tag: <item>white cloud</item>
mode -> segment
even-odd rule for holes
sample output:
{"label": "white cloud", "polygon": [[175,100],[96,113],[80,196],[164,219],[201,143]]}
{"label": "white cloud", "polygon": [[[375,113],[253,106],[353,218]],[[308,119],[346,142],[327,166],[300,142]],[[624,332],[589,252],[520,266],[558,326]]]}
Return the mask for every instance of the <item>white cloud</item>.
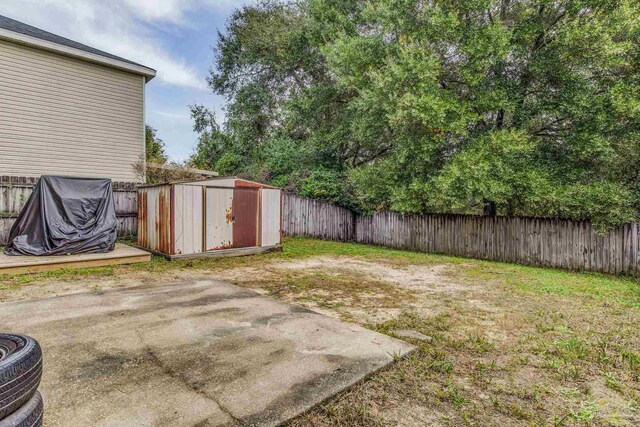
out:
{"label": "white cloud", "polygon": [[158,73],[157,78],[160,82],[188,88],[206,89],[204,78],[198,74],[197,70],[186,63],[184,59],[171,55],[157,36],[158,29],[167,32],[189,26],[186,14],[199,8],[214,9],[237,6],[244,2],[233,2],[229,0],[116,0],[109,1],[97,0],[20,0],[20,7],[16,6],[16,0],[0,0],[0,14],[4,15],[57,34],[156,69]]}
{"label": "white cloud", "polygon": [[185,16],[187,12],[203,8],[207,8],[216,11],[227,11],[251,2],[251,0],[123,0],[124,4],[133,11],[142,19],[149,22],[169,22],[183,25],[187,23]]}
{"label": "white cloud", "polygon": [[184,22],[184,14],[186,8],[191,8],[193,2],[182,0],[124,0],[124,4],[140,18],[148,22],[160,21],[165,22],[180,23]]}
{"label": "white cloud", "polygon": [[153,110],[148,113],[152,116],[161,116],[162,118],[169,119],[175,121],[185,121],[191,123],[191,118],[189,114],[185,112],[177,112],[157,110]]}

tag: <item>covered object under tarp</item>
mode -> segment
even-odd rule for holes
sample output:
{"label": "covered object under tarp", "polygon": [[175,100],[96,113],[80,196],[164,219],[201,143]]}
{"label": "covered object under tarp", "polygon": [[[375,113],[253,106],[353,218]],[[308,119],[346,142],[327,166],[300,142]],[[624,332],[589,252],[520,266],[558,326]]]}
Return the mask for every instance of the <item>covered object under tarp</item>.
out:
{"label": "covered object under tarp", "polygon": [[100,179],[42,176],[33,191],[12,227],[5,251],[6,255],[34,255],[38,256],[109,252],[113,250],[117,236],[117,222],[114,203],[112,183],[110,179]]}

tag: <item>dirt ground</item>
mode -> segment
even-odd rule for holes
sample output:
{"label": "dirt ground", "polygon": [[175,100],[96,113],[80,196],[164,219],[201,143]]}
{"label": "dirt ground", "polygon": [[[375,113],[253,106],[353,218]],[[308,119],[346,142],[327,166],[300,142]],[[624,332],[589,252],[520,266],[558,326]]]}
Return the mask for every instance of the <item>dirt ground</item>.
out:
{"label": "dirt ground", "polygon": [[208,277],[247,287],[288,302],[296,302],[313,310],[406,340],[418,347],[415,353],[291,423],[295,426],[312,426],[533,425],[640,425],[640,285],[634,280],[594,274],[575,273],[337,243],[321,242],[308,239],[289,239],[284,253],[232,260],[182,262],[176,265],[156,260],[148,266],[121,267],[90,272],[42,275],[23,278],[7,277],[0,281],[0,301],[15,301],[91,290],[95,291],[188,278]]}

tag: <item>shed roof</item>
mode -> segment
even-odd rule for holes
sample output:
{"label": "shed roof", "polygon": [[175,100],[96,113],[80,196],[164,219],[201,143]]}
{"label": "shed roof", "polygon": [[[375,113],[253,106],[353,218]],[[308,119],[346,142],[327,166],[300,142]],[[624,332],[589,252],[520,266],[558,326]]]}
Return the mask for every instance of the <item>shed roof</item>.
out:
{"label": "shed roof", "polygon": [[156,74],[155,70],[145,66],[126,59],[100,50],[21,22],[5,16],[0,15],[0,39],[5,39],[22,44],[33,46],[63,54],[129,71],[143,75],[147,78],[147,81],[152,79]]}
{"label": "shed roof", "polygon": [[275,189],[279,188],[254,181],[245,180],[236,176],[225,176],[223,177],[214,177],[201,179],[191,180],[174,181],[152,184],[146,184],[138,185],[137,188],[146,188],[170,185],[178,184],[181,185],[202,185],[207,186],[205,183],[218,180],[234,180],[234,187],[266,188]]}

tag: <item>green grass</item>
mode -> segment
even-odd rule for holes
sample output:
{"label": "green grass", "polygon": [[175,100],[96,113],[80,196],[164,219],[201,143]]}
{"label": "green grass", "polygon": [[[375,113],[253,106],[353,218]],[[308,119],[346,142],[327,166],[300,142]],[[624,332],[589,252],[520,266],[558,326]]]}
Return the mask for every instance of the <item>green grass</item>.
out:
{"label": "green grass", "polygon": [[149,263],[110,267],[90,268],[79,270],[62,269],[49,272],[20,275],[0,275],[0,283],[23,284],[54,278],[59,279],[94,276],[99,277],[108,276],[129,271],[160,273],[190,269],[197,270],[215,270],[259,265],[276,260],[292,260],[317,256],[337,256],[360,257],[388,262],[396,264],[419,264],[424,265],[433,264],[450,263],[461,264],[465,259],[391,249],[367,245],[326,241],[304,238],[285,238],[283,247],[283,251],[248,257],[222,258],[199,258],[169,261],[163,257],[154,255]]}
{"label": "green grass", "polygon": [[506,286],[511,290],[525,293],[546,294],[564,297],[575,297],[593,300],[593,301],[618,303],[626,307],[640,308],[640,284],[637,278],[610,275],[590,272],[573,272],[556,269],[532,267],[486,261],[471,260],[458,268],[454,275],[479,282],[494,282]]}
{"label": "green grass", "polygon": [[[634,414],[640,421],[640,285],[635,278],[549,269],[405,251],[360,244],[331,242],[304,238],[286,238],[283,252],[236,258],[207,258],[173,261],[154,256],[150,263],[0,277],[0,299],[17,287],[32,283],[46,286],[48,282],[75,281],[77,287],[99,288],[101,283],[129,279],[159,283],[181,278],[180,271],[215,275],[246,267],[248,272],[229,276],[234,283],[260,290],[276,298],[318,308],[381,333],[394,336],[396,330],[411,329],[431,337],[427,340],[401,338],[417,347],[412,354],[294,422],[293,426],[365,426],[398,424],[384,417],[396,410],[398,418],[408,416],[414,424],[467,425],[635,425],[628,422]],[[396,269],[438,266],[434,277],[455,287],[421,291],[357,271],[363,261]],[[291,263],[313,257],[341,257],[358,261],[353,268],[281,268],[277,262]],[[428,414],[427,422],[420,419],[421,414]]]}
{"label": "green grass", "polygon": [[322,241],[303,238],[286,239],[283,258],[298,258],[316,256],[352,256],[390,263],[397,266],[410,265],[428,265],[445,264],[453,267],[452,275],[475,281],[491,281],[501,283],[516,291],[528,293],[551,294],[561,296],[576,296],[600,301],[620,303],[625,306],[640,308],[640,283],[637,278],[627,277],[618,277],[605,274],[589,272],[574,272],[548,268],[542,268],[440,255],[398,250],[368,245]]}
{"label": "green grass", "polygon": [[32,283],[54,279],[62,279],[74,280],[91,277],[103,277],[114,276],[118,270],[118,267],[108,267],[98,267],[82,269],[63,269],[52,271],[30,274],[6,275],[0,275],[0,290],[14,286],[18,286]]}
{"label": "green grass", "polygon": [[510,264],[398,250],[368,245],[349,243],[341,243],[304,238],[286,238],[283,252],[266,254],[252,257],[224,258],[219,259],[211,258],[171,261],[154,255],[150,263],[127,266],[102,267],[79,270],[61,270],[50,272],[15,276],[9,275],[0,275],[0,286],[17,285],[50,279],[69,279],[94,276],[100,277],[117,275],[131,271],[143,271],[157,274],[188,269],[201,270],[212,270],[233,268],[245,266],[258,266],[273,261],[298,259],[319,256],[339,256],[363,258],[367,260],[386,263],[399,267],[411,265],[446,265],[451,267],[448,274],[461,280],[491,282],[507,286],[511,290],[527,293],[548,294],[565,297],[572,296],[606,302],[615,302],[627,307],[640,308],[640,286],[637,279],[594,273],[580,273],[553,269],[522,266]]}
{"label": "green grass", "polygon": [[343,243],[305,238],[286,238],[284,244],[283,258],[300,258],[316,256],[338,256],[365,257],[368,259],[382,259],[388,261],[394,261],[399,264],[409,265],[418,264],[440,264],[444,263],[459,264],[466,262],[466,258],[453,257],[434,254],[429,254],[355,243]]}

